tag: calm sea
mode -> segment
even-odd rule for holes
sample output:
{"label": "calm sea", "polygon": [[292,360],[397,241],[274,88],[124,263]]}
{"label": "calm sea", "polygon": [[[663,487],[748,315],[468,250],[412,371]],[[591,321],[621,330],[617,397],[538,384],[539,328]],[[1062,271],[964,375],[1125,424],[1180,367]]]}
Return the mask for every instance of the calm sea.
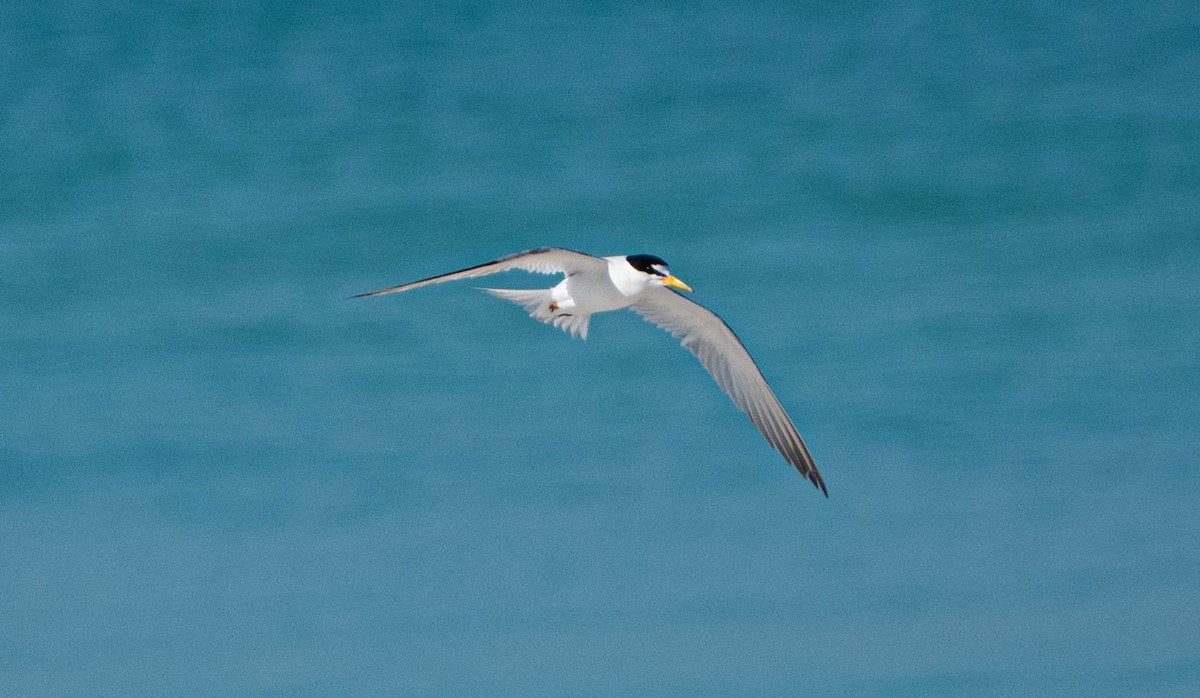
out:
{"label": "calm sea", "polygon": [[[1200,686],[1200,10],[1188,2],[996,3],[600,3],[583,10],[554,3],[152,3],[51,0],[0,9],[0,695],[641,694],[1195,696]],[[462,283],[365,301],[347,296],[551,243],[600,254],[657,253],[740,333],[807,439],[830,487],[827,500],[790,469],[673,339],[629,314],[601,316],[581,343]],[[495,285],[550,285],[553,279],[512,274]]]}

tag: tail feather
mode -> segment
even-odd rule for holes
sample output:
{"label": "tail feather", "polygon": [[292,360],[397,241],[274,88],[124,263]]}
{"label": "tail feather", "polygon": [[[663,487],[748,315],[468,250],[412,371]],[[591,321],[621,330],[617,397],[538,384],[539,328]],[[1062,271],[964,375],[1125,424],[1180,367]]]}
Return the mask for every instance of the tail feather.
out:
{"label": "tail feather", "polygon": [[587,339],[590,315],[559,314],[549,321],[552,324],[562,330],[570,333],[572,337],[579,338],[585,340]]}
{"label": "tail feather", "polygon": [[513,302],[525,309],[531,317],[545,323],[550,324],[576,337],[586,340],[591,315],[564,313],[552,308],[553,302],[552,289],[539,289],[535,290],[480,288],[491,295]]}
{"label": "tail feather", "polygon": [[535,290],[482,288],[481,290],[495,297],[511,301],[522,307],[534,318],[544,322],[549,322],[553,316],[553,312],[548,309],[552,301],[551,289],[539,289]]}

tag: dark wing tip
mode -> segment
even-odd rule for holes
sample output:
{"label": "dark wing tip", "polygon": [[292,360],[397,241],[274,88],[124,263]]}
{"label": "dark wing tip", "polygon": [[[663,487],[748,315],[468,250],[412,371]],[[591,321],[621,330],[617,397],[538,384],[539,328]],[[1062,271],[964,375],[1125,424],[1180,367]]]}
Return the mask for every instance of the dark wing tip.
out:
{"label": "dark wing tip", "polygon": [[821,475],[815,470],[809,474],[808,478],[814,485],[820,489],[826,498],[829,498],[828,490]]}
{"label": "dark wing tip", "polygon": [[353,295],[347,298],[347,300],[377,296],[393,292],[400,290],[400,287],[392,287],[394,288],[382,289]]}
{"label": "dark wing tip", "polygon": [[827,488],[822,475],[801,441],[801,452],[797,458],[791,458],[789,454],[785,454],[785,459],[794,466],[801,475],[808,480],[828,498],[829,496]]}
{"label": "dark wing tip", "polygon": [[[363,298],[400,292],[434,283],[467,277],[484,275],[495,272],[486,272],[480,271],[493,267],[506,264],[525,257],[556,252],[568,252],[594,258],[593,256],[557,247],[542,247],[508,255],[494,260],[458,270],[395,286],[350,296],[348,299]],[[507,271],[506,267],[495,271]],[[470,272],[481,272],[474,274]]]}
{"label": "dark wing tip", "polygon": [[808,480],[814,487],[818,489],[828,498],[829,496],[827,488],[822,475],[811,460],[801,463],[792,463],[801,476]]}

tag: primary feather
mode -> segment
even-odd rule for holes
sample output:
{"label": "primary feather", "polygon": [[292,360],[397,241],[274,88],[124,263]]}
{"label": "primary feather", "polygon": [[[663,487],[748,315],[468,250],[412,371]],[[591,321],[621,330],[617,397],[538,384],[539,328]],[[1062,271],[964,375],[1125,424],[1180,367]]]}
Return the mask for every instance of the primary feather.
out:
{"label": "primary feather", "polygon": [[536,319],[554,326],[586,340],[591,314],[627,307],[679,339],[682,345],[695,355],[721,388],[781,456],[828,496],[826,485],[804,441],[755,362],[733,330],[716,314],[666,287],[691,290],[670,273],[663,259],[650,255],[600,257],[561,248],[546,247],[510,255],[472,267],[354,296],[367,297],[411,290],[432,284],[485,276],[511,270],[522,270],[545,274],[562,273],[566,278],[550,289],[483,289],[490,294],[519,304]]}

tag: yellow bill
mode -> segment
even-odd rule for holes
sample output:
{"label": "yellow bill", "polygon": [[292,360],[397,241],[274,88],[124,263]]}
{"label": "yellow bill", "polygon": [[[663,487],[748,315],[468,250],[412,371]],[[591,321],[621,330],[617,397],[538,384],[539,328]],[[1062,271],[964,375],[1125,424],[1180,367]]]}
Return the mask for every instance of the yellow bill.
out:
{"label": "yellow bill", "polygon": [[674,275],[668,275],[662,279],[662,284],[670,287],[684,291],[691,292],[694,290],[693,289]]}

